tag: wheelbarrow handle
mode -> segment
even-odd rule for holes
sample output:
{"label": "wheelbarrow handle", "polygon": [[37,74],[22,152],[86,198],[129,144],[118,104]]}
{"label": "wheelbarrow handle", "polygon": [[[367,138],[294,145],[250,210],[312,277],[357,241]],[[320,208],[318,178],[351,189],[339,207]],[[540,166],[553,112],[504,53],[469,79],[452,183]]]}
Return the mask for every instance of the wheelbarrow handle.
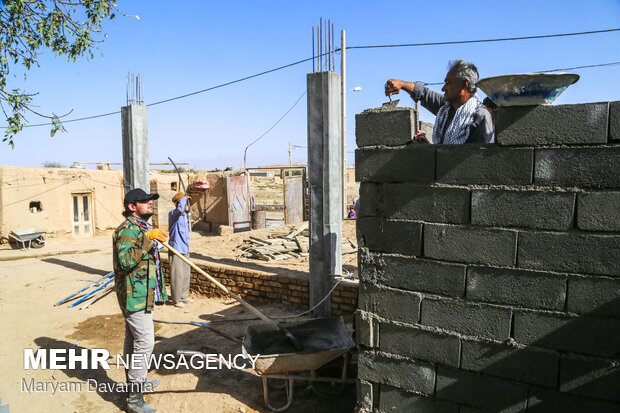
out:
{"label": "wheelbarrow handle", "polygon": [[186,263],[195,270],[212,282],[223,291],[231,296],[251,312],[267,323],[271,325],[276,329],[282,329],[282,327],[277,323],[269,318],[242,298],[228,289],[227,287],[222,284],[216,279],[197,266],[183,255],[177,251],[166,242],[161,242],[167,249]]}

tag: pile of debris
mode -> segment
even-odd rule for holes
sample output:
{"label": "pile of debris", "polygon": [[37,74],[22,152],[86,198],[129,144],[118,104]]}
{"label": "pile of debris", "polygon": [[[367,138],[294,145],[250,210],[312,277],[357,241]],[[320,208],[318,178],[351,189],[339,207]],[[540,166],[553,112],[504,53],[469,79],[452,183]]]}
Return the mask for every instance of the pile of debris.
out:
{"label": "pile of debris", "polygon": [[[309,237],[308,222],[305,222],[297,228],[283,232],[270,232],[266,239],[252,236],[243,240],[243,244],[235,247],[242,252],[237,257],[251,258],[266,261],[285,260],[291,258],[302,258],[308,256],[309,246]],[[357,252],[357,245],[349,239],[343,240],[342,254],[349,254]]]}

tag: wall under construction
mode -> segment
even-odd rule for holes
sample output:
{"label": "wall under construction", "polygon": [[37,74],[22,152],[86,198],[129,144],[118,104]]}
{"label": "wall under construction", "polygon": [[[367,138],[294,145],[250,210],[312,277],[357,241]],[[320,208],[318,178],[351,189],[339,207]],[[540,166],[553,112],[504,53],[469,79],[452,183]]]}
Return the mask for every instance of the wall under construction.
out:
{"label": "wall under construction", "polygon": [[[193,260],[197,266],[223,284],[233,292],[250,302],[257,303],[282,303],[301,310],[309,310],[309,284],[308,277],[279,275],[267,272],[232,266],[201,263]],[[331,308],[332,314],[352,314],[357,307],[358,283],[353,281],[341,281],[331,294]],[[208,279],[192,269],[191,271],[190,286],[191,290],[209,297],[214,297],[226,296],[224,292],[218,288]],[[169,283],[169,265],[167,255],[162,256],[165,278]]]}
{"label": "wall under construction", "polygon": [[[500,412],[620,412],[618,356],[620,340],[620,102],[508,108],[497,110],[495,145],[427,145],[410,142],[411,117],[402,112],[389,143],[375,134],[357,137],[364,147],[356,151],[356,174],[361,183],[360,214],[358,228],[360,251],[360,288],[357,327],[359,354],[358,400],[362,405],[387,412]],[[381,116],[360,114],[357,122],[381,122]]]}

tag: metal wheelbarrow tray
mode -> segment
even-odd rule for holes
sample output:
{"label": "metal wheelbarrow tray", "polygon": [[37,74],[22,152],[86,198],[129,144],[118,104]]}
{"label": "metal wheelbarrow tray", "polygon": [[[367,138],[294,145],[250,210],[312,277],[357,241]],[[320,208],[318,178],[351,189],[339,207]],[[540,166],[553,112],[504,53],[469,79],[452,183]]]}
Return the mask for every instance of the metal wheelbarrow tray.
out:
{"label": "metal wheelbarrow tray", "polygon": [[275,331],[272,326],[265,324],[248,325],[242,345],[242,350],[244,355],[258,356],[255,367],[256,373],[261,374],[269,374],[293,371],[315,370],[355,347],[351,335],[344,322],[343,317],[335,317],[282,323],[302,344],[304,349],[300,352],[296,352],[292,344],[281,331]]}
{"label": "metal wheelbarrow tray", "polygon": [[23,228],[21,229],[17,229],[9,233],[9,237],[15,241],[20,245],[22,249],[27,249],[31,247],[38,248],[44,246],[45,242],[43,235],[47,231],[42,229],[36,228]]}
{"label": "metal wheelbarrow tray", "polygon": [[[262,381],[265,406],[276,412],[286,411],[291,405],[293,400],[293,380],[309,381],[311,389],[316,393],[324,397],[334,397],[330,394],[326,394],[317,387],[317,382],[322,382],[329,386],[334,386],[335,390],[334,395],[338,394],[345,384],[352,384],[356,380],[347,378],[348,351],[356,346],[346,326],[342,316],[335,317],[282,323],[303,345],[303,350],[296,353],[293,344],[284,335],[283,331],[275,331],[272,326],[265,324],[250,325],[246,330],[242,346],[243,355],[258,356],[254,368],[244,370],[261,377]],[[269,396],[269,379],[283,379],[286,390],[286,403],[279,407],[272,407]],[[344,354],[344,362],[339,377],[322,377],[317,375],[317,370]],[[292,372],[300,372],[309,370],[311,375],[290,374]]]}

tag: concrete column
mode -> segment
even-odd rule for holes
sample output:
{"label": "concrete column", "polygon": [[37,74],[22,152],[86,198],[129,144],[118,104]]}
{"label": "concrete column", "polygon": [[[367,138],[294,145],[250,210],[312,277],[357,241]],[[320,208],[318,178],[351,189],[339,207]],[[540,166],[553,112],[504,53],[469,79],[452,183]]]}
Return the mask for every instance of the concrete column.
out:
{"label": "concrete column", "polygon": [[[308,153],[310,216],[310,247],[309,251],[310,263],[310,307],[314,306],[328,294],[331,288],[331,277],[327,274],[342,274],[342,187],[343,181],[341,119],[341,106],[340,95],[341,89],[340,76],[332,71],[307,74],[308,102]],[[327,298],[314,312],[314,316],[329,316],[331,312],[331,299]]]}
{"label": "concrete column", "polygon": [[140,188],[150,193],[149,163],[148,140],[148,124],[147,107],[143,105],[132,105],[121,107],[122,127],[123,163],[124,189],[125,194],[131,189]]}

